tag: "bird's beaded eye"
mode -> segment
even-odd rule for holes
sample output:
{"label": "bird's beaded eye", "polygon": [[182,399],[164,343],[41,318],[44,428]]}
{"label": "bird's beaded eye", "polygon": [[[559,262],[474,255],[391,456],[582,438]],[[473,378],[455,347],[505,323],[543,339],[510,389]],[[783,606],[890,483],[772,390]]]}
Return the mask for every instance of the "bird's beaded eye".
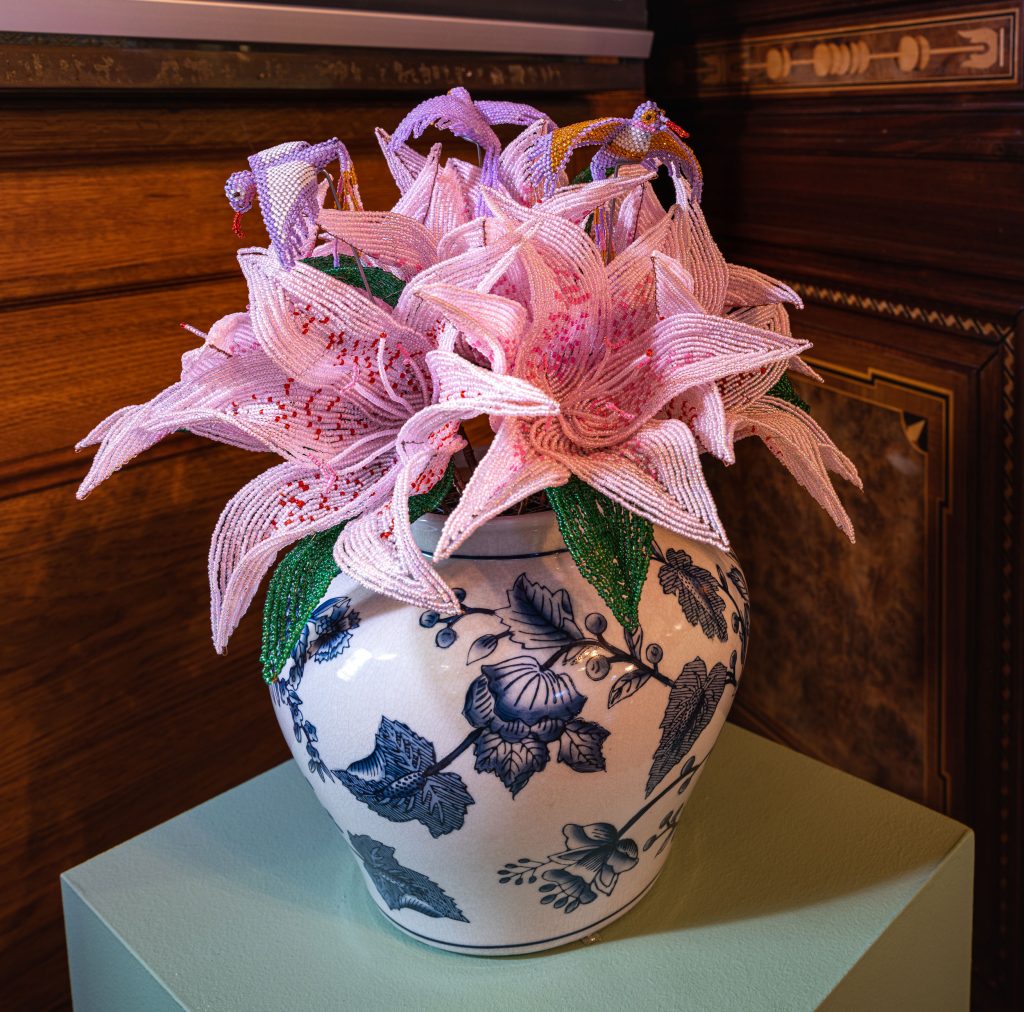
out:
{"label": "bird's beaded eye", "polygon": [[642,114],[641,118],[644,123],[652,123],[656,118],[657,114],[655,110],[648,109]]}

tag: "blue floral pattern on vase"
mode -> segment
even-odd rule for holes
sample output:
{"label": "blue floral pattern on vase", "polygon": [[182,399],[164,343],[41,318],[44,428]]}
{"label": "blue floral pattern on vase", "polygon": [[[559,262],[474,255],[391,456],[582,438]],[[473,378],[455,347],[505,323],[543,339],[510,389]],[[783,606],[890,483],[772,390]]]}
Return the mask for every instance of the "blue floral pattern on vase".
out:
{"label": "blue floral pattern on vase", "polygon": [[469,723],[483,732],[475,743],[476,771],[494,773],[515,797],[534,774],[546,766],[550,758],[550,744],[559,740],[558,759],[577,772],[593,772],[606,769],[601,745],[609,732],[598,724],[577,719],[587,698],[578,692],[572,678],[543,667],[532,656],[520,656],[492,665],[481,666],[482,673],[469,687],[463,712]]}
{"label": "blue floral pattern on vase", "polygon": [[310,773],[318,776],[323,783],[334,778],[319,753],[317,728],[302,713],[303,702],[297,691],[303,677],[307,660],[312,658],[318,661],[333,660],[345,650],[351,641],[352,631],[359,626],[360,616],[352,607],[349,597],[327,598],[317,607],[304,627],[291,655],[291,667],[272,684],[271,689],[274,702],[289,709],[296,741],[305,745]]}
{"label": "blue floral pattern on vase", "polygon": [[438,763],[434,746],[404,724],[382,716],[376,735],[374,749],[369,755],[344,769],[332,770],[333,775],[361,801],[378,814],[394,822],[419,821],[436,837],[462,828],[468,806],[474,803],[461,777],[455,773],[441,771],[447,760]]}
{"label": "blue floral pattern on vase", "polygon": [[[640,860],[640,848],[627,834],[638,821],[667,794],[675,788],[681,796],[687,790],[701,764],[690,756],[677,777],[654,798],[647,802],[619,829],[613,823],[602,822],[585,825],[570,823],[562,826],[564,848],[540,860],[525,857],[509,862],[497,871],[499,884],[537,885],[540,903],[569,914],[582,906],[593,902],[601,895],[610,896],[622,875],[636,867]],[[681,805],[662,820],[659,833],[645,842],[643,852],[648,851],[659,838],[674,835],[680,813]],[[667,845],[667,838],[658,853]]]}
{"label": "blue floral pattern on vase", "polygon": [[395,859],[395,849],[367,836],[348,833],[349,842],[385,904],[392,910],[411,909],[433,918],[443,918],[468,923],[468,919],[449,895],[426,875],[404,866]]}

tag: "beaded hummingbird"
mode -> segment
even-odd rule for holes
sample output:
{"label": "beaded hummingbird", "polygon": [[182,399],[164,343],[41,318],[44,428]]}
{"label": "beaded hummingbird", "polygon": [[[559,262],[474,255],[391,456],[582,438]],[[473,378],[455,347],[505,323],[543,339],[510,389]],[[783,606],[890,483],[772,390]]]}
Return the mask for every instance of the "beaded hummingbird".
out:
{"label": "beaded hummingbird", "polygon": [[312,145],[305,142],[288,142],[260,151],[249,158],[249,169],[233,173],[225,182],[225,191],[229,204],[235,212],[234,231],[241,238],[240,217],[252,208],[254,201],[258,199],[272,248],[282,266],[288,269],[300,258],[309,255],[315,243],[317,218],[322,204],[319,177],[334,160],[339,164],[338,186],[335,192],[341,206],[349,210],[362,210],[353,164],[345,145],[335,138]]}
{"label": "beaded hummingbird", "polygon": [[693,200],[699,200],[702,180],[700,167],[692,151],[682,140],[689,136],[683,129],[668,119],[664,111],[653,101],[645,101],[638,106],[630,118],[608,117],[575,123],[539,136],[532,146],[529,170],[533,184],[542,187],[545,198],[553,193],[574,151],[579,147],[599,145],[589,164],[593,180],[601,180],[622,164],[641,164],[654,170],[663,163],[681,173],[689,181]]}
{"label": "beaded hummingbird", "polygon": [[[401,156],[410,138],[419,138],[427,128],[432,126],[474,143],[480,156],[479,183],[489,187],[497,186],[499,159],[503,146],[493,127],[499,125],[527,126],[541,121],[554,127],[553,121],[539,110],[527,104],[494,100],[474,100],[468,90],[460,86],[451,89],[445,94],[422,101],[406,115],[390,135],[378,130],[378,138],[395,179],[403,178],[408,170],[401,165]],[[481,196],[477,196],[477,214],[487,213]]]}

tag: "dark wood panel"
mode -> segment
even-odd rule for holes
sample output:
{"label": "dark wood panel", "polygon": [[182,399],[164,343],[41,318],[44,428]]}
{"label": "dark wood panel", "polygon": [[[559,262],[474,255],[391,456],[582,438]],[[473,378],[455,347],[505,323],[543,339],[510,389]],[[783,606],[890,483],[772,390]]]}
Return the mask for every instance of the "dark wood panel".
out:
{"label": "dark wood panel", "polygon": [[12,410],[0,459],[0,473],[4,478],[6,495],[24,489],[11,483],[27,474],[48,476],[52,469],[70,465],[84,475],[88,459],[74,456],[73,446],[98,422],[125,403],[142,403],[179,378],[181,353],[198,344],[199,339],[179,328],[183,319],[204,329],[224,313],[244,309],[247,291],[242,277],[229,280],[0,313],[0,356],[18,366],[0,372],[0,395]]}
{"label": "dark wood panel", "polygon": [[[1024,169],[1016,163],[977,163],[939,159],[928,162],[928,185],[923,185],[922,169],[913,162],[884,163],[869,157],[843,157],[841,175],[835,159],[806,157],[795,161],[785,155],[764,153],[755,164],[740,163],[729,180],[742,191],[742,221],[736,219],[726,234],[753,241],[772,242],[791,247],[870,258],[883,250],[887,262],[910,263],[963,275],[975,274],[1004,280],[1009,286],[1024,283],[1024,265],[1017,253],[1024,217],[1019,198]],[[713,214],[717,202],[731,199],[723,192],[710,205]]]}
{"label": "dark wood panel", "polygon": [[[973,793],[963,746],[963,715],[973,646],[946,616],[960,614],[970,605],[961,579],[973,508],[969,498],[978,466],[968,451],[975,423],[974,381],[983,362],[930,364],[893,350],[895,325],[861,320],[855,328],[848,314],[813,309],[796,320],[796,331],[816,343],[809,356],[828,381],[823,388],[797,381],[817,420],[849,451],[865,482],[865,493],[839,485],[858,533],[858,544],[850,547],[818,508],[759,445],[743,445],[736,471],[714,476],[720,504],[757,599],[759,649],[752,652],[739,711],[748,721],[841,768],[966,819],[972,814]],[[933,743],[948,740],[958,743],[941,756]]]}
{"label": "dark wood panel", "polygon": [[[54,152],[60,150],[59,165],[101,161],[177,161],[226,153],[236,158],[281,142],[283,138],[313,141],[336,135],[352,146],[375,146],[374,128],[393,129],[418,98],[364,93],[356,98],[330,93],[297,96],[268,92],[258,96],[197,94],[170,101],[166,95],[147,96],[136,92],[116,95],[75,94],[74,105],[78,119],[89,122],[89,130],[69,128],[66,104],[33,92],[7,97],[0,104],[0,132],[6,141],[0,150],[0,164],[18,168],[54,166]],[[639,101],[640,91],[626,90],[587,94],[550,92],[531,96],[528,100],[561,124],[602,114],[629,114]]]}
{"label": "dark wood panel", "polygon": [[4,940],[4,991],[13,1008],[38,1009],[57,1003],[67,987],[58,880],[63,870],[251,776],[287,755],[256,666],[259,624],[254,615],[242,626],[225,658],[217,658],[210,645],[205,558],[209,535],[226,498],[266,461],[240,451],[218,448],[131,467],[81,505],[69,485],[0,502],[0,558],[10,592],[0,622],[5,652],[0,720],[6,730],[0,745],[0,822],[5,872],[0,881],[0,933]]}
{"label": "dark wood panel", "polygon": [[[689,5],[652,4],[657,43],[650,69],[651,90],[689,131],[706,173],[705,212],[728,257],[793,282],[810,307],[793,326],[817,342],[813,354],[830,364],[828,389],[804,394],[865,472],[866,497],[849,499],[860,522],[860,544],[849,551],[805,512],[769,456],[744,448],[746,474],[800,522],[783,526],[753,511],[730,482],[743,480],[723,473],[723,508],[768,615],[754,626],[756,644],[735,713],[755,728],[969,821],[977,833],[973,1001],[978,1009],[1019,1009],[1024,999],[1024,712],[1022,516],[1021,313],[1024,271],[1018,249],[1024,186],[1024,98],[1020,5],[977,2],[828,4],[821,0],[743,0],[727,5],[701,0]],[[778,599],[782,589],[823,568],[830,574],[821,616],[802,594],[787,599],[795,624]],[[819,635],[797,642],[783,630],[813,620]],[[894,578],[877,583],[878,558],[893,563]],[[936,470],[949,474],[947,495],[932,484]],[[935,439],[944,412],[947,439]]]}

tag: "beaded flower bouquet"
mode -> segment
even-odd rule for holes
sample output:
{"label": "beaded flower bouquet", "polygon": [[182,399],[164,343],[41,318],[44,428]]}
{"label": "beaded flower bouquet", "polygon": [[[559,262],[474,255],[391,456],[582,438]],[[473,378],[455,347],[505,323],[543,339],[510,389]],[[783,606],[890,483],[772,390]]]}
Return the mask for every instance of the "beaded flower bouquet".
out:
{"label": "beaded flower bouquet", "polygon": [[[250,295],[246,310],[218,319],[183,358],[181,378],[146,404],[123,408],[101,423],[81,445],[100,444],[80,497],[159,439],[180,429],[282,459],[232,497],[215,528],[209,559],[214,644],[220,651],[269,572],[261,663],[279,721],[306,778],[343,833],[383,914],[414,938],[457,951],[498,955],[549,948],[586,935],[631,908],[652,886],[737,689],[749,642],[748,589],[702,475],[702,453],[732,464],[736,440],[757,435],[852,539],[852,528],[827,473],[858,483],[855,469],[811,417],[786,375],[816,376],[800,357],[809,345],[790,336],[786,304],[800,304],[791,288],[756,271],[724,262],[700,211],[701,175],[683,132],[647,101],[628,119],[605,118],[560,128],[532,106],[473,98],[459,88],[417,106],[392,133],[376,133],[401,197],[389,212],[363,209],[354,167],[342,142],[286,143],[258,153],[225,186],[237,220],[258,203],[271,243],[237,253]],[[409,146],[431,125],[476,144],[475,163]],[[665,209],[651,185],[660,170],[675,188],[673,205]],[[573,153],[587,148],[590,166],[570,183],[566,170]]]}

